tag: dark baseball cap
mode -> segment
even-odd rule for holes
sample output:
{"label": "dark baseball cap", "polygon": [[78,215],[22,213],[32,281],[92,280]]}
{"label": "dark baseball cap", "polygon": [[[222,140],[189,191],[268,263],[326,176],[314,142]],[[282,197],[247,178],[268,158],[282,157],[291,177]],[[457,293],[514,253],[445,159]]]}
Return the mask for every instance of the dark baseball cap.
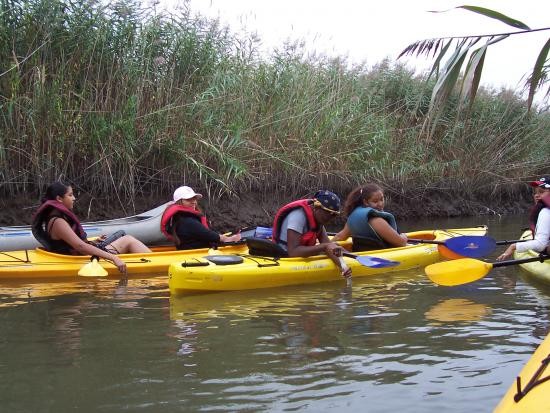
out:
{"label": "dark baseball cap", "polygon": [[543,176],[537,180],[529,182],[529,185],[533,187],[541,187],[545,189],[550,189],[550,176]]}
{"label": "dark baseball cap", "polygon": [[326,190],[320,190],[315,193],[313,197],[316,203],[314,204],[329,212],[336,215],[340,213],[341,204],[341,200],[337,195],[330,191]]}

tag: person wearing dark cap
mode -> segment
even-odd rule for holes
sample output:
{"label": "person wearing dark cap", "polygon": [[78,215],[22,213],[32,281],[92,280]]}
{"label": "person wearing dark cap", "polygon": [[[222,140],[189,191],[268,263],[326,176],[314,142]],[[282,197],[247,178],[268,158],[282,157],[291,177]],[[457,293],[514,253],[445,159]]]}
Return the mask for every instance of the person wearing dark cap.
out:
{"label": "person wearing dark cap", "polygon": [[528,184],[533,188],[534,205],[532,208],[529,217],[529,226],[533,235],[533,239],[525,242],[511,244],[497,259],[498,261],[508,259],[513,255],[515,251],[522,252],[530,250],[549,253],[550,245],[550,176],[545,176]]}
{"label": "person wearing dark cap", "polygon": [[220,242],[226,243],[239,241],[242,238],[240,233],[229,236],[212,231],[209,227],[206,217],[198,207],[198,201],[204,196],[194,191],[190,186],[181,186],[174,191],[173,198],[174,203],[168,206],[164,212],[161,221],[161,230],[167,238],[175,243],[177,249],[181,250],[216,247]]}
{"label": "person wearing dark cap", "polygon": [[312,199],[303,199],[292,202],[279,209],[274,219],[272,240],[285,249],[290,257],[307,257],[324,253],[332,259],[344,277],[351,277],[351,270],[340,258],[344,249],[329,239],[324,225],[340,214],[341,201],[337,195],[327,190],[322,190],[315,193]]}
{"label": "person wearing dark cap", "polygon": [[351,236],[353,240],[353,251],[362,251],[405,246],[407,243],[407,237],[404,233],[399,233],[395,218],[391,213],[384,211],[385,202],[384,195],[382,188],[376,184],[372,183],[355,188],[348,196],[344,208],[344,212],[347,217],[347,221],[343,229],[332,238],[333,241],[344,240]]}

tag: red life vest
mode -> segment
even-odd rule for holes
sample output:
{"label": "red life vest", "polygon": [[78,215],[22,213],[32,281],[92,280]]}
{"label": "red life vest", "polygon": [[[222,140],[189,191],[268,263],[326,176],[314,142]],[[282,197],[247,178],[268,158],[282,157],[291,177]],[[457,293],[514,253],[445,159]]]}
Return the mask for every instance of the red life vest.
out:
{"label": "red life vest", "polygon": [[538,201],[532,208],[529,217],[529,226],[532,232],[533,236],[535,235],[535,230],[538,218],[540,211],[544,208],[550,208],[550,194],[547,194]]}
{"label": "red life vest", "polygon": [[190,207],[186,207],[178,204],[170,204],[165,210],[162,216],[161,221],[161,231],[169,240],[174,241],[173,231],[175,230],[175,225],[174,218],[176,214],[183,214],[193,216],[199,219],[202,225],[208,229],[209,227],[207,221],[206,216],[199,211],[195,209]]}
{"label": "red life vest", "polygon": [[61,217],[65,219],[77,236],[84,241],[87,241],[87,235],[75,214],[62,203],[56,200],[48,200],[42,203],[36,212],[33,217],[31,228],[34,236],[47,250],[64,253],[79,254],[68,245],[68,244],[61,240],[53,240],[48,232],[47,225],[52,215],[53,210],[60,212]]}
{"label": "red life vest", "polygon": [[272,237],[274,242],[281,242],[280,237],[280,232],[283,221],[288,214],[297,208],[301,208],[304,212],[306,216],[308,230],[300,236],[300,245],[307,246],[311,246],[315,245],[321,228],[319,228],[314,216],[311,206],[313,203],[313,199],[302,199],[290,203],[279,209],[275,216],[273,226]]}

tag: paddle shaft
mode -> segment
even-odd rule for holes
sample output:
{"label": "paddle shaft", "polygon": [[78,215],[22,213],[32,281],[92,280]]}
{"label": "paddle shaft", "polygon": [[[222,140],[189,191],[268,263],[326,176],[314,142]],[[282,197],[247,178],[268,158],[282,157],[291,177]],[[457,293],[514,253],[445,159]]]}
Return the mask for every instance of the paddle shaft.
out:
{"label": "paddle shaft", "polygon": [[[419,243],[436,244],[445,245],[446,241],[427,240],[419,239],[411,239],[407,239],[409,240],[407,241]],[[521,240],[505,240],[495,241],[496,245],[507,245],[516,243],[520,242],[524,242],[528,240],[523,239]]]}
{"label": "paddle shaft", "polygon": [[359,258],[358,257],[358,255],[352,254],[353,253],[343,252],[342,254],[343,256],[355,259]]}
{"label": "paddle shaft", "polygon": [[542,256],[529,258],[510,260],[496,262],[491,264],[493,268],[499,267],[503,267],[507,266],[539,261],[540,262],[550,259],[550,255],[544,255],[546,256]]}
{"label": "paddle shaft", "polygon": [[[442,245],[446,244],[445,243],[445,241],[426,240],[422,239],[415,239],[411,238],[407,241],[418,243],[439,244]],[[332,232],[328,232],[327,235],[332,236],[336,235],[336,233]]]}
{"label": "paddle shaft", "polygon": [[515,243],[528,241],[529,240],[522,239],[520,240],[504,240],[496,241],[496,245],[506,245],[513,244]]}
{"label": "paddle shaft", "polygon": [[441,245],[445,245],[446,243],[445,241],[429,240],[419,239],[409,238],[407,241],[415,243],[435,244]]}

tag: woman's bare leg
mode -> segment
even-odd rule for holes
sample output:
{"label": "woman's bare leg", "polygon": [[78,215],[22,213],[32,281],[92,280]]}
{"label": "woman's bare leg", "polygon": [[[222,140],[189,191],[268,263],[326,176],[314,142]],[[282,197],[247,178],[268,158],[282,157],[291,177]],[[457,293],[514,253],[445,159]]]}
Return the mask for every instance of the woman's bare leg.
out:
{"label": "woman's bare leg", "polygon": [[109,249],[111,247],[115,249],[119,254],[130,253],[146,253],[151,251],[147,246],[137,239],[130,235],[126,235],[114,241],[106,247]]}

